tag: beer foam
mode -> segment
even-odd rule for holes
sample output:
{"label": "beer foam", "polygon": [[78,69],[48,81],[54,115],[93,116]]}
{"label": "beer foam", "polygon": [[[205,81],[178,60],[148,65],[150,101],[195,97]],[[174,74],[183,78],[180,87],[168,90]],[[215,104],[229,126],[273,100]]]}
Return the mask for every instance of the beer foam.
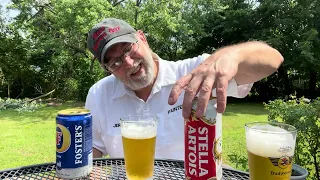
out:
{"label": "beer foam", "polygon": [[[247,150],[254,154],[264,157],[280,157],[284,155],[290,156],[294,156],[295,138],[290,132],[283,129],[282,128],[269,125],[259,125],[251,127],[258,130],[247,130],[246,135],[246,142]],[[273,132],[274,133],[266,132],[266,130],[267,130],[272,130]]]}
{"label": "beer foam", "polygon": [[122,127],[121,128],[121,132],[122,136],[127,137],[125,138],[138,139],[146,139],[151,138],[156,136],[157,131],[157,127],[155,126],[150,125],[144,126],[143,127],[136,124],[127,124]]}

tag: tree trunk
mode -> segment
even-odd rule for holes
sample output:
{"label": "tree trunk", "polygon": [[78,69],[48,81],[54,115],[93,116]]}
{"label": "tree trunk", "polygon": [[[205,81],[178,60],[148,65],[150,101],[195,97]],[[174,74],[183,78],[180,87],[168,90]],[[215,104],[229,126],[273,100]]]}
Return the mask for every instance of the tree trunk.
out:
{"label": "tree trunk", "polygon": [[315,152],[315,154],[314,152],[312,156],[314,160],[314,164],[316,172],[317,179],[320,179],[320,174],[319,169],[320,169],[319,165],[317,161],[317,152]]}
{"label": "tree trunk", "polygon": [[282,66],[278,69],[279,78],[280,77],[282,79],[283,83],[283,94],[286,96],[291,95],[292,91],[292,87],[290,82],[289,81],[287,70]]}
{"label": "tree trunk", "polygon": [[7,90],[8,94],[8,98],[10,98],[10,84],[8,84],[7,88],[8,92]]}
{"label": "tree trunk", "polygon": [[20,93],[23,98],[25,94],[24,95],[25,92],[24,81],[22,77],[23,76],[20,76],[21,88],[21,93]]}
{"label": "tree trunk", "polygon": [[313,99],[316,98],[316,92],[315,94],[317,79],[317,72],[312,70],[309,73],[309,98]]}
{"label": "tree trunk", "polygon": [[37,100],[52,94],[54,91],[55,93],[55,89],[47,93],[32,99],[28,100],[28,102],[33,102],[31,101]]}
{"label": "tree trunk", "polygon": [[[136,28],[138,21],[138,16],[139,12],[138,8],[137,7],[135,11],[135,15],[134,19],[135,17],[134,21],[135,25],[134,25]],[[139,7],[140,7],[141,1],[142,0],[136,0],[136,6]]]}

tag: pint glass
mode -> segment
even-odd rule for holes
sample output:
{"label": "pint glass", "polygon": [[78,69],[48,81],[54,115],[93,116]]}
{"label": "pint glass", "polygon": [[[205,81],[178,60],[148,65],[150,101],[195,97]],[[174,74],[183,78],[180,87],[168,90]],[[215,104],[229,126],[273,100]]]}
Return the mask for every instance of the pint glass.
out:
{"label": "pint glass", "polygon": [[122,138],[123,147],[125,164],[127,178],[130,180],[148,180],[153,179],[154,160],[157,129],[157,118],[148,116],[129,116],[121,118],[120,122]]}
{"label": "pint glass", "polygon": [[296,135],[297,131],[293,126],[286,124],[281,123],[265,122],[256,122],[254,123],[249,123],[245,125],[246,133],[246,145],[248,154],[249,168],[250,180],[290,180],[292,167],[292,160],[294,153],[296,139]]}

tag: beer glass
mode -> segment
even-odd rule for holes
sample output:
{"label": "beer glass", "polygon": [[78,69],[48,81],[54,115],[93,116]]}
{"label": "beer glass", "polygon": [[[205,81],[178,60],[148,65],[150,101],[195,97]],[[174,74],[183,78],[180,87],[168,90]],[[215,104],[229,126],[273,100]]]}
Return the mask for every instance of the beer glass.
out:
{"label": "beer glass", "polygon": [[255,122],[253,123],[249,123],[245,125],[246,133],[246,145],[248,154],[249,168],[250,180],[290,180],[292,168],[292,160],[294,153],[296,138],[296,128],[290,125],[281,123],[267,122]]}
{"label": "beer glass", "polygon": [[149,180],[153,179],[154,162],[155,150],[156,139],[157,129],[157,118],[153,116],[128,116],[120,119],[120,122],[122,138],[123,147],[125,164],[127,178],[130,180]]}

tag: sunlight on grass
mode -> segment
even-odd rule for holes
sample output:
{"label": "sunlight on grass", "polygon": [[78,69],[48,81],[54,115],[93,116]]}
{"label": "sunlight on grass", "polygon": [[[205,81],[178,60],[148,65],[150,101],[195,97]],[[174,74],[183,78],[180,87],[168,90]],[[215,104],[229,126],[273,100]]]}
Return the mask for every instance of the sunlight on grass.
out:
{"label": "sunlight on grass", "polygon": [[[19,114],[14,111],[6,111],[0,112],[0,140],[0,169],[14,168],[14,167],[51,162],[55,162],[55,118],[59,110],[77,106],[71,104],[58,107],[47,107],[39,109],[35,112]],[[259,121],[267,121],[267,111],[264,109],[262,104],[237,103],[238,104],[228,104],[227,109],[223,116],[223,163],[236,168],[236,163],[229,160],[228,155],[233,153],[247,157],[245,146],[245,135],[244,124],[248,122]],[[237,169],[241,169],[239,166]]]}
{"label": "sunlight on grass", "polygon": [[55,162],[55,118],[59,110],[69,108],[75,106],[73,104],[69,104],[58,107],[47,107],[39,109],[35,112],[27,113],[22,113],[20,114],[15,111],[4,111],[0,112],[0,124],[1,122],[0,131],[0,152],[0,169],[14,168],[15,167],[50,162]]}
{"label": "sunlight on grass", "polygon": [[239,156],[247,157],[246,145],[245,136],[245,123],[259,121],[267,121],[267,110],[265,110],[262,103],[239,103],[235,104],[228,104],[226,111],[223,115],[223,134],[223,163],[235,168],[243,170],[239,165],[237,167],[235,162],[230,161],[228,155],[235,154]]}

